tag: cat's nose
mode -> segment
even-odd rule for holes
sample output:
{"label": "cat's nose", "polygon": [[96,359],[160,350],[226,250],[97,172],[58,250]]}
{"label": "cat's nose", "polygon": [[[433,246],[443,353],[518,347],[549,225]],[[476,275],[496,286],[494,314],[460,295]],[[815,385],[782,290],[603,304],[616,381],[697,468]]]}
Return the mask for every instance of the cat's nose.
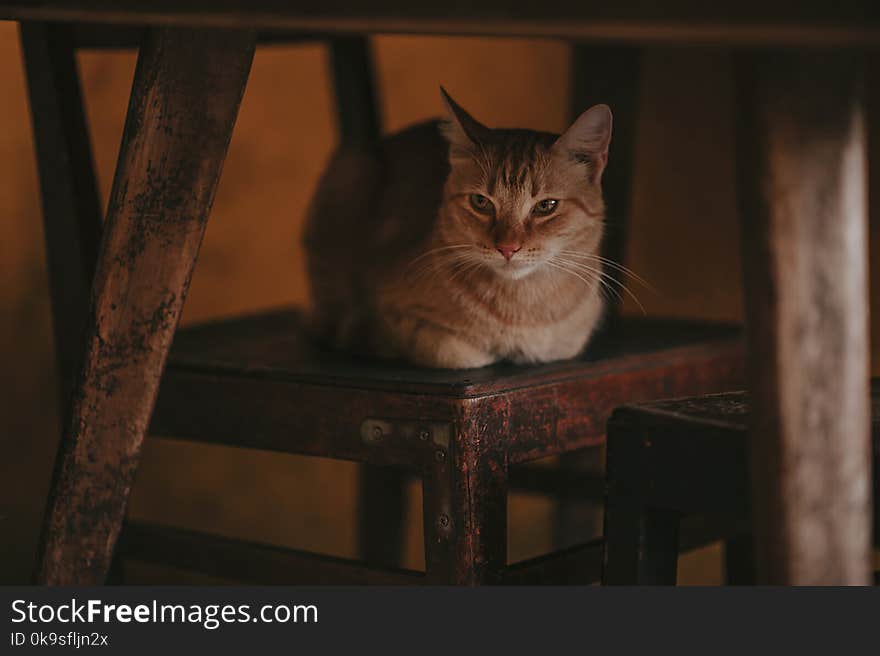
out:
{"label": "cat's nose", "polygon": [[497,250],[506,258],[504,259],[510,260],[515,253],[521,249],[521,244],[513,243],[501,243],[496,245]]}

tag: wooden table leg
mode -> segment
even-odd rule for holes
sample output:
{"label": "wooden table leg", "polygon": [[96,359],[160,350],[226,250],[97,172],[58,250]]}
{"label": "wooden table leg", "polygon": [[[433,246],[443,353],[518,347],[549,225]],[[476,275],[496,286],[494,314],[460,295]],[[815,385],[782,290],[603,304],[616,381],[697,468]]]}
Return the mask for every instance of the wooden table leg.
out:
{"label": "wooden table leg", "polygon": [[745,54],[738,63],[739,115],[739,172],[753,417],[750,448],[759,581],[772,584],[868,584],[870,580],[871,485],[867,269],[866,154],[861,88],[862,58],[856,53],[804,53]]}
{"label": "wooden table leg", "polygon": [[242,32],[165,28],[150,32],[141,48],[92,291],[82,369],[76,383],[48,502],[37,577],[43,584],[101,584],[108,570],[160,378],[202,238],[252,60],[254,41],[252,33]]}

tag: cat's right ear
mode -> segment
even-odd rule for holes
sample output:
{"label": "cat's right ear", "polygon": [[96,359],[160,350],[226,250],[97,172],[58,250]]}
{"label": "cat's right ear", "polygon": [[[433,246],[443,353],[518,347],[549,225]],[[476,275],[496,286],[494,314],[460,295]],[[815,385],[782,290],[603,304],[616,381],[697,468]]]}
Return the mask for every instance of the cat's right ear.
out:
{"label": "cat's right ear", "polygon": [[608,151],[611,138],[612,126],[612,114],[610,109],[607,105],[601,104],[593,107],[581,114],[571,127],[556,141],[553,148],[561,150],[574,160],[589,166],[590,178],[596,181],[600,180],[608,159]]}
{"label": "cat's right ear", "polygon": [[441,85],[440,90],[447,112],[447,118],[441,126],[441,131],[449,142],[452,155],[457,151],[469,152],[484,139],[490,130],[472,117],[451,98]]}

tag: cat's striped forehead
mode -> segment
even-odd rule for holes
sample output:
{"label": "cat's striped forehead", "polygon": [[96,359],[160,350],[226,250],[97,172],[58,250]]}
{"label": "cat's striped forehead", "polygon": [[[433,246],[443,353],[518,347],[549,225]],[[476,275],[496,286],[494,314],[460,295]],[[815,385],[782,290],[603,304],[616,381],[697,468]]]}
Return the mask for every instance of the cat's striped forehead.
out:
{"label": "cat's striped forehead", "polygon": [[553,134],[527,130],[492,130],[492,139],[480,144],[480,149],[475,155],[480,161],[480,168],[484,178],[482,182],[490,195],[502,194],[506,192],[525,192],[535,196],[545,183],[551,159],[551,148],[557,137]]}

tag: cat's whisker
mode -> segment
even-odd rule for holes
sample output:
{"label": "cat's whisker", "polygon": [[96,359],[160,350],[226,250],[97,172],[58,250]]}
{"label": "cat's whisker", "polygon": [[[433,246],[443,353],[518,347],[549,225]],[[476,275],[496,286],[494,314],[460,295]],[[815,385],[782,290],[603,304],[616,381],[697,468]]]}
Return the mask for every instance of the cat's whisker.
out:
{"label": "cat's whisker", "polygon": [[441,274],[443,268],[433,263],[430,265],[422,267],[414,274],[408,277],[409,284],[420,284],[426,279],[435,277]]}
{"label": "cat's whisker", "polygon": [[643,306],[639,300],[627,286],[613,276],[599,269],[594,268],[581,262],[579,262],[556,257],[557,261],[565,262],[566,264],[579,270],[588,272],[596,276],[604,282],[609,289],[614,289],[616,299],[623,301],[622,298],[615,288],[611,287],[611,284],[615,285],[630,296],[631,296],[636,303],[641,309],[644,314],[645,312]]}
{"label": "cat's whisker", "polygon": [[464,278],[466,274],[480,267],[481,263],[479,261],[470,263],[470,265],[462,267],[453,275],[453,279],[458,278]]}
{"label": "cat's whisker", "polygon": [[632,270],[609,259],[598,256],[590,256],[586,259],[599,262],[631,278],[653,293],[657,293],[656,288],[644,278]]}
{"label": "cat's whisker", "polygon": [[564,266],[550,262],[546,262],[554,267],[578,278],[590,285],[598,283],[598,291],[602,297],[609,301],[614,299],[619,302],[623,300],[617,290],[609,285],[599,277],[588,274],[588,279],[584,278],[576,272]]}
{"label": "cat's whisker", "polygon": [[468,271],[483,263],[471,253],[447,253],[437,258],[428,269],[437,272],[444,270],[449,280],[462,276]]}
{"label": "cat's whisker", "polygon": [[643,315],[647,314],[645,308],[635,294],[622,282],[609,273],[593,268],[586,264],[572,260],[567,260],[556,257],[557,261],[564,262],[583,271],[588,271],[616,285],[634,301],[640,309]]}
{"label": "cat's whisker", "polygon": [[[612,262],[594,258],[585,257],[580,259],[589,262],[595,262],[601,265],[603,269],[606,267],[633,279],[646,289],[656,293],[656,288],[635,273],[622,267],[617,266]],[[614,279],[616,283],[623,285],[622,282],[607,272],[603,274]],[[580,261],[579,264],[585,265],[585,262]],[[567,257],[573,257],[571,254]]]}
{"label": "cat's whisker", "polygon": [[656,292],[656,289],[648,281],[631,269],[621,264],[603,256],[577,251],[561,250],[560,253],[567,256],[597,261],[618,271],[632,278],[651,291]]}
{"label": "cat's whisker", "polygon": [[581,280],[589,287],[592,287],[595,283],[599,283],[603,287],[605,286],[601,279],[593,277],[590,280],[582,276],[577,272],[572,270],[553,261],[548,261],[545,263],[552,267],[568,273]]}
{"label": "cat's whisker", "polygon": [[439,267],[437,262],[432,260],[423,263],[410,272],[408,272],[408,278],[413,282],[420,281],[429,274],[437,271]]}
{"label": "cat's whisker", "polygon": [[467,273],[479,267],[482,263],[478,260],[471,259],[457,265],[448,277],[448,281],[453,281],[459,278],[463,278]]}
{"label": "cat's whisker", "polygon": [[452,274],[471,263],[473,261],[469,258],[449,258],[440,263],[440,268],[444,268],[448,274]]}
{"label": "cat's whisker", "polygon": [[574,256],[581,258],[597,260],[619,267],[628,271],[636,275],[632,270],[617,262],[611,259],[596,253],[591,253],[578,250],[573,250],[561,249],[558,253]]}
{"label": "cat's whisker", "polygon": [[612,275],[600,269],[595,268],[585,264],[583,262],[571,261],[570,260],[565,262],[573,267],[583,271],[588,271],[600,277],[604,280],[619,287],[623,291],[631,295],[638,304],[638,300],[632,293],[624,283]]}
{"label": "cat's whisker", "polygon": [[439,273],[449,266],[468,261],[472,258],[472,254],[456,252],[450,253],[447,251],[437,257],[422,263],[415,271],[409,274],[410,282],[416,282],[421,280],[429,274],[435,274]]}
{"label": "cat's whisker", "polygon": [[458,244],[454,245],[450,245],[433,248],[421,254],[409,262],[406,266],[407,268],[419,261],[429,256],[440,252],[458,249],[469,248],[473,245],[470,244]]}

